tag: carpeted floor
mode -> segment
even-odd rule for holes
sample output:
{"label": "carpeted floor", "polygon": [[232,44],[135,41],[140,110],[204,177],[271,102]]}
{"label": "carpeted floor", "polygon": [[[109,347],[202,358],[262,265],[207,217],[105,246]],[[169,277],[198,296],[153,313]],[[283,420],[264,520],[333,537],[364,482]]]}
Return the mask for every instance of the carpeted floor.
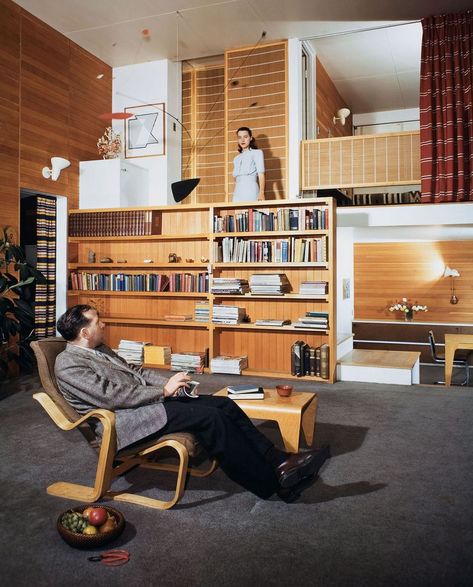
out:
{"label": "carpeted floor", "polygon": [[[127,519],[126,531],[113,547],[127,548],[132,558],[124,567],[110,568],[86,561],[89,553],[71,548],[62,541],[55,528],[57,515],[77,503],[46,495],[45,488],[52,481],[65,480],[90,483],[96,454],[86,445],[78,432],[60,432],[31,396],[38,384],[34,376],[22,378],[5,388],[0,402],[1,442],[1,519],[0,576],[5,585],[26,586],[99,585],[182,586],[391,586],[457,586],[473,584],[473,389],[418,386],[410,387],[341,382],[331,386],[296,381],[296,389],[318,393],[319,400],[315,444],[331,443],[333,456],[298,503],[287,505],[275,498],[264,502],[230,482],[220,470],[207,479],[191,478],[182,502],[170,511],[152,510],[129,504],[117,504]],[[139,485],[145,492],[167,494],[172,486],[171,474],[132,471],[117,483]],[[231,382],[257,381],[273,388],[277,380],[214,376],[201,376],[202,388],[212,392]],[[274,424],[265,421],[261,428],[277,443],[282,442]]]}

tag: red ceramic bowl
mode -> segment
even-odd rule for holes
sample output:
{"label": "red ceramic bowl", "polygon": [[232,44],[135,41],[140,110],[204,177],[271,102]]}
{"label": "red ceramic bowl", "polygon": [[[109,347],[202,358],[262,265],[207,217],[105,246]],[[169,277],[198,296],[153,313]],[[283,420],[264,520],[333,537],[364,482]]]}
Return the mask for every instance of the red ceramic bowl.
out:
{"label": "red ceramic bowl", "polygon": [[287,397],[291,395],[294,388],[290,385],[276,385],[276,390],[279,396],[283,397]]}

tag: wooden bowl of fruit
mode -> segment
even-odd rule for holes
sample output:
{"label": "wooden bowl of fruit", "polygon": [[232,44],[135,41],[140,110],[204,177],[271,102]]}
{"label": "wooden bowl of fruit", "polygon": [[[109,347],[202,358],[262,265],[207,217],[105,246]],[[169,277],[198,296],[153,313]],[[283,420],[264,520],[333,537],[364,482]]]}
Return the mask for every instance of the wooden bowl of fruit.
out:
{"label": "wooden bowl of fruit", "polygon": [[106,506],[95,504],[90,504],[70,509],[60,514],[57,520],[57,529],[63,540],[71,546],[78,548],[96,548],[106,544],[116,539],[123,532],[125,525],[125,520],[123,514],[116,509]]}

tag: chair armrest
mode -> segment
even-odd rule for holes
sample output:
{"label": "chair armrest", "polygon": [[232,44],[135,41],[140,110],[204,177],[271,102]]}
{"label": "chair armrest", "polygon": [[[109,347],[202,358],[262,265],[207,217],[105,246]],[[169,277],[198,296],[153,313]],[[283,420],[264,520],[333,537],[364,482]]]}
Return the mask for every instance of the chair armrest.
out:
{"label": "chair armrest", "polygon": [[115,425],[115,414],[111,411],[104,409],[96,409],[92,410],[74,422],[70,421],[58,407],[46,392],[39,392],[32,395],[36,401],[38,401],[58,427],[64,430],[71,430],[77,427],[82,423],[91,418],[97,418],[103,423],[104,429],[107,428],[113,429]]}

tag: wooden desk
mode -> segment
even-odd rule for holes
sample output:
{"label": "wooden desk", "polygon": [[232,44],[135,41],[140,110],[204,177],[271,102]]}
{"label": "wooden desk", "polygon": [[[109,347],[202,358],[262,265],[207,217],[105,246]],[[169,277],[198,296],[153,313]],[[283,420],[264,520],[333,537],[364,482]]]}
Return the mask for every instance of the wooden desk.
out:
{"label": "wooden desk", "polygon": [[[312,393],[306,393],[294,391],[289,397],[280,397],[274,389],[265,389],[265,400],[240,400],[236,402],[239,406],[250,418],[277,421],[285,447],[288,452],[298,452],[301,427],[307,446],[311,446],[313,441],[317,403],[317,395]],[[216,392],[216,396],[227,396],[227,390],[224,388]]]}
{"label": "wooden desk", "polygon": [[445,385],[450,387],[452,374],[454,356],[456,349],[468,349],[473,350],[473,335],[469,334],[445,334]]}

